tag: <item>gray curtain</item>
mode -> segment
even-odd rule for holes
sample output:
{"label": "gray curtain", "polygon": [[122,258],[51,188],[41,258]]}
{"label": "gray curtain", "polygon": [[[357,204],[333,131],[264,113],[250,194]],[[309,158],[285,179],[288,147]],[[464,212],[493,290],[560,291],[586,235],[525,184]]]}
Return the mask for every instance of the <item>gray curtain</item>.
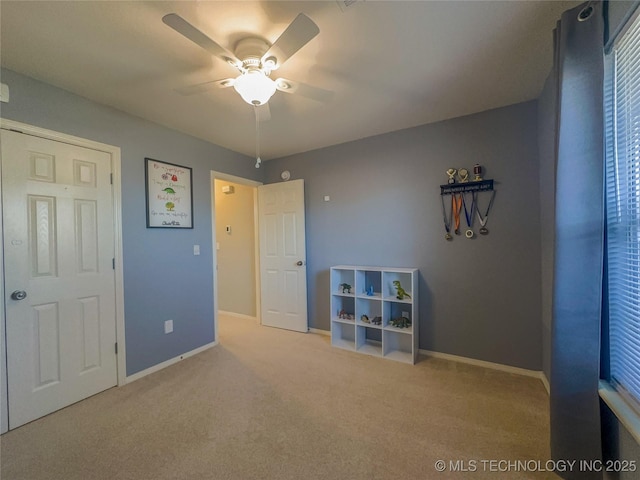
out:
{"label": "gray curtain", "polygon": [[[550,374],[551,452],[553,460],[602,460],[598,388],[600,357],[600,338],[603,262],[604,210],[603,189],[604,153],[603,110],[603,61],[604,29],[603,6],[601,2],[590,2],[564,12],[555,32],[556,47],[554,71],[557,75],[556,192],[555,231],[556,236]],[[603,478],[601,472],[580,472],[577,468],[570,472],[557,472],[567,479]]]}

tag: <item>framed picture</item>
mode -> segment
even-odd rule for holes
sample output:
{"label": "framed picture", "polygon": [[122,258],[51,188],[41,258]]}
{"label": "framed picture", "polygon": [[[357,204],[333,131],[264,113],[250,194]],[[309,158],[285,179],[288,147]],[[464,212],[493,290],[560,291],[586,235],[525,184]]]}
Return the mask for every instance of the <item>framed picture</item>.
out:
{"label": "framed picture", "polygon": [[147,209],[147,228],[193,228],[193,205],[192,182],[192,168],[159,161],[149,158],[145,158],[146,195]]}

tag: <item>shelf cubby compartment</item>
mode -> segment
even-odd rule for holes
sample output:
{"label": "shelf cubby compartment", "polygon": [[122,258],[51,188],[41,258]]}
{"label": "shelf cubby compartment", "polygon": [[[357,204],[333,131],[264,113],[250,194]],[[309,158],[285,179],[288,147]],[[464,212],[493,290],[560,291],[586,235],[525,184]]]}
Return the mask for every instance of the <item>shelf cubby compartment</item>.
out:
{"label": "shelf cubby compartment", "polygon": [[[331,307],[332,309],[331,315],[332,321],[337,321],[349,323],[354,323],[356,317],[355,314],[355,297],[350,297],[339,295],[332,295]],[[339,315],[342,310],[347,314],[352,316],[351,318],[341,319]]]}
{"label": "shelf cubby compartment", "polygon": [[355,324],[351,324],[335,321],[337,322],[332,322],[331,329],[331,344],[333,346],[353,351],[355,348]]}
{"label": "shelf cubby compartment", "polygon": [[[332,294],[337,295],[354,297],[356,293],[355,286],[355,271],[352,269],[346,269],[334,268],[331,272],[331,277]],[[347,290],[343,292],[342,284],[347,284],[351,286],[350,294]]]}
{"label": "shelf cubby compartment", "polygon": [[403,330],[397,329],[392,330],[386,329],[383,332],[383,357],[395,360],[410,363],[414,363],[414,352],[412,335],[406,334],[411,332],[403,332]]}
{"label": "shelf cubby compartment", "polygon": [[[358,297],[377,298],[381,298],[382,286],[382,272],[373,270],[356,270],[355,274],[356,278],[356,294]],[[373,294],[371,295],[367,294],[373,289]]]}
{"label": "shelf cubby compartment", "polygon": [[382,300],[371,297],[366,297],[364,298],[360,297],[356,299],[356,321],[358,325],[380,329],[382,328],[382,324],[376,325],[372,323],[366,323],[361,320],[362,315],[365,315],[369,318],[370,322],[374,320],[375,317],[382,317]]}
{"label": "shelf cubby compartment", "polygon": [[[382,323],[384,329],[405,334],[412,335],[414,323],[412,305],[397,300],[392,301],[384,301]],[[411,320],[411,326],[403,328],[393,326],[391,322],[393,319],[397,319],[403,317]]]}
{"label": "shelf cubby compartment", "polygon": [[369,326],[362,326],[358,325],[356,328],[356,352],[363,353],[375,356],[382,356],[382,330],[378,328],[374,328]]}
{"label": "shelf cubby compartment", "polygon": [[[395,301],[405,303],[412,303],[413,299],[413,288],[412,273],[409,271],[383,271],[382,278],[382,295],[385,300]],[[399,281],[401,286],[410,296],[401,300],[397,298],[397,291],[394,285],[393,281]]]}

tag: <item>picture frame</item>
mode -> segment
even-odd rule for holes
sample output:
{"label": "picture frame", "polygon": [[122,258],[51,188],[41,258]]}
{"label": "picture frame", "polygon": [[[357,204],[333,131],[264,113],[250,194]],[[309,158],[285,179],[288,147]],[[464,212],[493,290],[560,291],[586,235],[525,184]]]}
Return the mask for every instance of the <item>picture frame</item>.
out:
{"label": "picture frame", "polygon": [[147,228],[173,228],[193,229],[193,189],[192,168],[149,158],[145,158],[146,223]]}

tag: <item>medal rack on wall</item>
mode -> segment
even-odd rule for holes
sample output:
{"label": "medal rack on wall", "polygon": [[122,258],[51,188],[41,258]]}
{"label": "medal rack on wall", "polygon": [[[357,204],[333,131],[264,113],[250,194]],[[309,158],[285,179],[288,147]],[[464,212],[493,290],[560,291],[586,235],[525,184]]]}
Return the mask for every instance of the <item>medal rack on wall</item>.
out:
{"label": "medal rack on wall", "polygon": [[[476,217],[480,227],[477,231],[480,235],[489,235],[487,224],[495,196],[494,179],[484,179],[480,178],[481,167],[476,164],[474,170],[477,180],[468,181],[468,171],[464,169],[457,170],[452,168],[447,171],[449,178],[449,184],[440,185],[443,220],[446,233],[444,238],[448,241],[454,240],[455,236],[462,235],[469,239],[476,238],[474,221]],[[479,201],[479,192],[491,192],[491,197],[486,208],[480,210]],[[444,197],[448,195],[451,196],[451,207],[446,207]],[[467,227],[463,232],[461,218],[465,219]],[[455,181],[455,174],[459,174],[460,182]],[[471,192],[471,200],[470,205],[467,194]],[[461,216],[464,211],[464,217]]]}

